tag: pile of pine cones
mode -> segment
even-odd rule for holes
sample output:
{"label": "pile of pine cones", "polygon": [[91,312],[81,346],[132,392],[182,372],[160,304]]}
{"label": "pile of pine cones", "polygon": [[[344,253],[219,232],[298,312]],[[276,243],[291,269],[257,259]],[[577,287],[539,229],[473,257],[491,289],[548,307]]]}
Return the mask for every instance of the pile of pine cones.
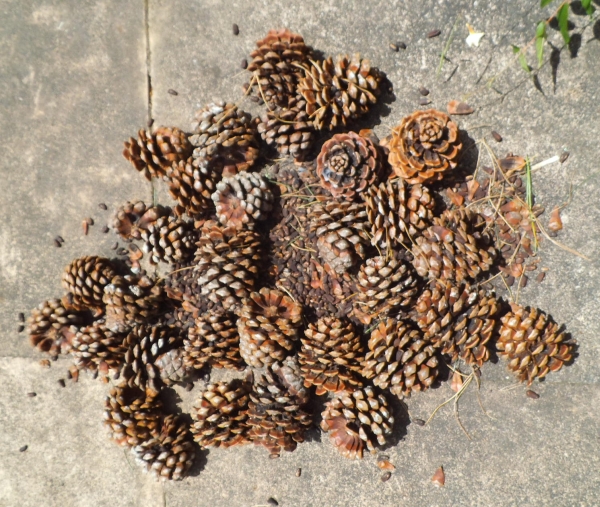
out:
{"label": "pile of pine cones", "polygon": [[[457,124],[438,110],[417,111],[405,118],[381,143],[371,131],[349,132],[346,127],[376,104],[384,76],[358,55],[320,59],[297,33],[271,30],[257,45],[248,68],[252,76],[244,91],[267,105],[265,116],[257,120],[231,103],[214,103],[197,112],[191,134],[165,126],[126,141],[124,155],[144,177],[165,180],[176,205],[171,207],[129,201],[117,210],[112,228],[126,241],[140,240],[148,262],[167,265],[160,275],[144,271],[140,265],[141,252],[134,247],[127,262],[92,256],[75,259],[63,272],[64,297],[44,302],[32,312],[29,327],[31,345],[53,357],[69,353],[74,361],[71,377],[85,370],[105,380],[110,374],[116,381],[106,400],[105,421],[114,441],[129,448],[144,467],[161,478],[182,479],[192,464],[197,447],[228,447],[253,442],[266,448],[272,458],[296,448],[315,421],[310,396],[327,396],[320,424],[339,453],[353,459],[386,443],[394,430],[389,396],[408,397],[437,383],[443,361],[479,368],[495,348],[521,380],[530,384],[573,359],[573,342],[540,310],[505,304],[482,287],[491,274],[506,267],[499,217],[442,200],[440,189],[446,176],[460,177],[462,142]],[[241,372],[235,381],[209,383],[198,398],[191,423],[165,409],[160,394],[173,383],[189,384],[212,368],[228,368]],[[289,161],[265,168],[260,155],[271,147]]]}

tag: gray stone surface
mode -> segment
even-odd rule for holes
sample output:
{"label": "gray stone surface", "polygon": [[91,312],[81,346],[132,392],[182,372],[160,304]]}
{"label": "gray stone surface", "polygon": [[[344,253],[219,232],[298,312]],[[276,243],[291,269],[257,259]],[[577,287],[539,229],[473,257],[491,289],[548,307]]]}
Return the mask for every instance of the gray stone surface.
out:
{"label": "gray stone surface", "polygon": [[[563,48],[557,68],[547,63],[539,73],[540,92],[514,59],[510,44],[526,45],[541,15],[538,0],[500,2],[456,1],[289,2],[148,0],[152,113],[157,125],[189,126],[194,110],[215,99],[241,101],[241,86],[248,78],[239,65],[269,28],[286,26],[303,34],[308,43],[328,54],[360,52],[388,75],[397,99],[385,106],[374,130],[382,136],[418,105],[418,86],[429,87],[433,107],[444,109],[448,100],[464,98],[477,109],[474,115],[457,119],[470,134],[485,161],[484,139],[498,153],[528,154],[535,163],[569,150],[567,163],[548,165],[533,175],[536,198],[549,209],[572,198],[562,213],[565,228],[556,239],[592,259],[588,262],[544,240],[541,256],[549,271],[543,284],[530,283],[520,294],[520,300],[550,312],[579,341],[579,356],[574,365],[533,386],[542,398],[531,401],[506,372],[502,363],[485,365],[480,395],[489,417],[481,411],[473,389],[460,400],[460,419],[473,440],[469,440],[455,421],[452,404],[441,409],[428,427],[399,428],[398,443],[385,451],[397,468],[389,481],[381,484],[373,456],[353,463],[337,456],[326,437],[314,432],[311,440],[278,460],[268,460],[264,449],[250,447],[205,452],[190,477],[179,483],[160,484],[147,477],[120,448],[110,442],[102,426],[102,406],[108,386],[84,377],[78,384],[59,387],[69,362],[61,359],[47,370],[37,364],[41,357],[28,346],[25,335],[16,333],[18,311],[26,312],[45,299],[60,294],[60,272],[72,258],[86,254],[111,255],[116,236],[99,232],[110,215],[96,206],[103,201],[111,208],[131,198],[150,198],[150,187],[121,157],[122,142],[147,123],[145,6],[142,1],[0,1],[0,112],[0,125],[6,138],[0,165],[0,385],[0,506],[257,506],[274,496],[282,506],[495,505],[591,506],[600,504],[600,462],[598,338],[600,272],[598,260],[600,165],[597,157],[600,47],[598,18],[572,17],[582,41],[575,59]],[[408,400],[409,416],[424,419],[453,392],[446,385]],[[467,48],[465,21],[486,34],[479,48]],[[446,469],[446,488],[435,489],[429,479],[440,464]],[[436,74],[442,49],[456,21],[456,30],[441,72]],[[188,411],[200,386],[190,393],[179,390],[182,411]],[[80,222],[89,215],[97,222],[85,238]],[[407,50],[393,53],[387,44],[404,40]],[[550,29],[550,42],[562,48],[559,33]],[[491,139],[492,127],[505,137],[501,145]],[[52,245],[57,233],[67,240],[60,250]],[[441,37],[428,40],[425,35],[434,28],[442,29]],[[233,22],[241,27],[237,38],[230,29]],[[398,419],[406,421],[408,416],[398,405]],[[242,106],[257,113],[248,100]]]}

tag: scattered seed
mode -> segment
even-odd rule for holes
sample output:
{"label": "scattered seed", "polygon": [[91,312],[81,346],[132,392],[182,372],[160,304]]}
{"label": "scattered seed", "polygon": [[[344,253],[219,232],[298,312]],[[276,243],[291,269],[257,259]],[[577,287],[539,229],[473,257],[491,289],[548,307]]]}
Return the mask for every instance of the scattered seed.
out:
{"label": "scattered seed", "polygon": [[60,248],[62,245],[60,241],[56,239],[54,239],[54,243],[55,247]]}
{"label": "scattered seed", "polygon": [[22,324],[18,326],[17,331],[19,333],[23,332],[25,328],[26,327]]}
{"label": "scattered seed", "polygon": [[19,452],[24,452],[28,449],[28,445],[26,445],[22,446],[19,450]]}
{"label": "scattered seed", "polygon": [[380,479],[382,483],[383,482],[387,482],[391,477],[391,472],[388,471],[383,474]]}
{"label": "scattered seed", "polygon": [[93,218],[89,217],[85,219],[90,226],[93,226],[94,225],[94,221]]}
{"label": "scattered seed", "polygon": [[426,423],[425,420],[417,418],[413,419],[411,419],[411,422],[419,426],[425,426]]}
{"label": "scattered seed", "polygon": [[389,455],[381,454],[377,456],[377,461],[381,461],[388,460],[390,459]]}
{"label": "scattered seed", "polygon": [[427,88],[423,87],[419,87],[419,93],[424,96],[428,96],[430,92]]}
{"label": "scattered seed", "polygon": [[441,30],[437,29],[433,29],[435,30],[432,30],[427,34],[427,38],[434,38],[440,35],[441,34]]}
{"label": "scattered seed", "polygon": [[527,286],[528,278],[526,275],[523,275],[520,279],[519,285],[522,289],[523,288]]}
{"label": "scattered seed", "polygon": [[423,97],[419,99],[419,105],[424,106],[432,103],[431,102],[429,99]]}
{"label": "scattered seed", "polygon": [[501,135],[496,131],[492,131],[491,133],[494,139],[498,142],[502,142],[503,139]]}
{"label": "scattered seed", "polygon": [[543,281],[545,277],[545,272],[541,272],[537,275],[536,280],[538,283]]}
{"label": "scattered seed", "polygon": [[168,89],[167,91],[170,95],[177,96],[178,96],[178,92],[176,90],[172,89]]}
{"label": "scattered seed", "polygon": [[540,398],[540,395],[535,392],[531,390],[527,390],[526,393],[527,397],[536,400]]}
{"label": "scattered seed", "polygon": [[300,477],[302,473],[302,469],[300,468],[299,467],[296,471],[296,476],[299,477]]}
{"label": "scattered seed", "polygon": [[238,25],[234,23],[232,26],[232,30],[234,35],[236,36],[239,35],[239,27]]}
{"label": "scattered seed", "polygon": [[388,459],[383,459],[385,460],[379,459],[377,461],[377,466],[382,470],[394,470],[395,466],[390,462],[388,457]]}
{"label": "scattered seed", "polygon": [[108,208],[106,204],[104,203],[100,203],[99,202],[98,207],[103,210],[107,210]]}
{"label": "scattered seed", "polygon": [[192,390],[194,386],[193,383],[189,382],[188,382],[185,387],[185,390],[189,392],[190,391]]}
{"label": "scattered seed", "polygon": [[548,228],[553,232],[559,232],[563,227],[562,221],[560,215],[560,207],[555,207],[551,213],[551,216],[548,224]]}
{"label": "scattered seed", "polygon": [[570,154],[569,152],[563,152],[561,155],[559,160],[561,164],[565,162],[568,158]]}
{"label": "scattered seed", "polygon": [[452,100],[448,103],[447,108],[449,114],[454,115],[466,115],[474,113],[474,108],[467,104],[463,102],[455,100]]}
{"label": "scattered seed", "polygon": [[258,98],[260,97],[255,96],[251,96],[250,99],[253,102],[258,103],[260,99]]}
{"label": "scattered seed", "polygon": [[397,44],[391,43],[390,42],[389,47],[390,49],[396,52],[400,51],[399,50],[399,48]]}
{"label": "scattered seed", "polygon": [[64,379],[60,379],[59,378],[58,383],[62,388],[66,387],[66,384]]}
{"label": "scattered seed", "polygon": [[242,69],[246,69],[248,67],[248,63],[247,58],[246,60],[245,58],[241,60],[241,67]]}
{"label": "scattered seed", "polygon": [[119,245],[118,246],[118,242],[116,242],[111,248],[112,250],[116,250],[117,249]]}
{"label": "scattered seed", "polygon": [[57,237],[56,235],[56,239],[61,242],[61,244],[65,242],[64,238],[62,236],[58,235]]}
{"label": "scattered seed", "polygon": [[148,128],[152,127],[153,123],[154,123],[154,119],[152,118],[150,118],[147,123]]}
{"label": "scattered seed", "polygon": [[27,396],[31,398],[32,398],[37,396],[37,393],[33,392],[29,392],[28,394],[27,392]]}
{"label": "scattered seed", "polygon": [[274,498],[270,497],[267,501],[267,502],[269,505],[278,506],[279,504]]}
{"label": "scattered seed", "polygon": [[128,250],[122,247],[118,249],[116,253],[117,253],[117,255],[123,256],[128,254]]}
{"label": "scattered seed", "polygon": [[510,287],[512,287],[513,286],[515,282],[515,278],[512,276],[508,276],[505,280],[507,285]]}
{"label": "scattered seed", "polygon": [[82,222],[82,226],[84,234],[85,235],[87,236],[89,231],[89,224],[86,219]]}
{"label": "scattered seed", "polygon": [[18,315],[18,320],[21,322],[25,322],[25,316],[23,312],[20,312]]}
{"label": "scattered seed", "polygon": [[406,50],[407,46],[404,42],[401,41],[396,44],[397,45],[399,49]]}
{"label": "scattered seed", "polygon": [[40,366],[49,368],[51,365],[50,361],[47,359],[43,359],[39,361]]}
{"label": "scattered seed", "polygon": [[435,472],[431,480],[432,480],[433,484],[438,487],[444,487],[445,483],[445,474],[443,468],[444,467],[439,467]]}
{"label": "scattered seed", "polygon": [[541,270],[543,272],[548,272],[549,270],[549,268],[547,267],[542,267]]}

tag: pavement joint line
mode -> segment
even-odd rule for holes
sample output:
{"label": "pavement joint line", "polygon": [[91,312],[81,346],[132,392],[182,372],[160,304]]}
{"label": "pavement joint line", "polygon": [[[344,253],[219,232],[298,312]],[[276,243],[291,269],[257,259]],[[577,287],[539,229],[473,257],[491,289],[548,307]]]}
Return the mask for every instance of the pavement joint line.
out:
{"label": "pavement joint line", "polygon": [[146,65],[147,87],[147,109],[148,107],[147,116],[147,123],[150,128],[153,117],[152,104],[152,87],[151,64],[150,30],[149,21],[149,0],[144,0],[144,24],[146,47]]}

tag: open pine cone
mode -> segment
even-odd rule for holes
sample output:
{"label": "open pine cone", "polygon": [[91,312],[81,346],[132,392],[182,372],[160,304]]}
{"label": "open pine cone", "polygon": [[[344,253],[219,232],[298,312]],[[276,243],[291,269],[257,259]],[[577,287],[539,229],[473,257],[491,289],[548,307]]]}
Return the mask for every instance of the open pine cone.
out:
{"label": "open pine cone", "polygon": [[88,308],[101,307],[105,288],[111,281],[116,274],[114,267],[109,259],[103,257],[93,256],[85,256],[74,260],[65,268],[62,278],[62,285],[72,296],[72,302],[75,308]]}
{"label": "open pine cone", "polygon": [[100,320],[78,330],[72,340],[70,353],[74,360],[74,364],[77,370],[86,370],[96,373],[106,380],[107,375],[112,372],[116,373],[120,370],[124,363],[125,359],[126,348],[123,344],[124,334],[115,333],[105,327],[104,321]]}
{"label": "open pine cone", "polygon": [[76,326],[82,323],[82,315],[78,312],[68,303],[67,298],[61,299],[53,299],[45,301],[32,311],[31,316],[28,322],[28,329],[31,345],[41,351],[48,354],[53,357],[70,352],[73,338],[77,329],[70,326]]}
{"label": "open pine cone", "polygon": [[212,192],[214,193],[217,182],[221,179],[221,174],[211,168],[199,163],[197,159],[191,157],[187,159],[175,162],[167,170],[167,179],[169,187],[169,195],[179,203],[174,209],[177,215],[187,214],[190,218],[199,218],[209,213],[215,209],[211,199]]}

